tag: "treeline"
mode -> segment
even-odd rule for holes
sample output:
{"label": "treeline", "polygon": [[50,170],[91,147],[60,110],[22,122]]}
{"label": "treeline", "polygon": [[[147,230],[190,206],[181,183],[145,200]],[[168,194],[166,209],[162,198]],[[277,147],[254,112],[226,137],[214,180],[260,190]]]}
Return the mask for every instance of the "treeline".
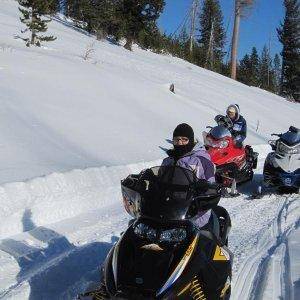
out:
{"label": "treeline", "polygon": [[[190,22],[192,13],[187,14],[185,21],[174,34],[167,35],[159,30],[157,21],[165,6],[165,0],[17,0],[21,6],[20,10],[23,15],[22,21],[32,33],[31,38],[23,38],[28,46],[33,45],[39,46],[42,41],[50,41],[56,38],[52,36],[42,36],[37,33],[47,31],[47,21],[46,14],[52,14],[61,11],[68,17],[73,19],[74,24],[101,39],[109,37],[117,42],[123,39],[125,43],[124,48],[131,50],[134,43],[145,49],[149,49],[157,53],[169,53],[197,65],[229,77],[230,70],[229,53],[225,50],[226,42],[230,37],[224,25],[224,20],[219,0],[204,0],[200,11],[196,15],[195,33],[191,48]],[[238,62],[237,80],[249,85],[262,88],[295,100],[300,102],[300,86],[299,82],[300,58],[300,47],[299,43],[300,27],[300,21],[299,0],[283,0],[286,12],[284,21],[277,30],[279,39],[283,46],[281,57],[277,54],[272,58],[269,50],[266,46],[259,55],[255,47]]]}
{"label": "treeline", "polygon": [[281,66],[281,62],[280,58],[277,53],[273,59],[270,55],[269,50],[266,45],[263,49],[261,54],[259,55],[256,47],[253,47],[252,52],[246,55],[240,60],[238,69],[238,73],[237,79],[241,82],[251,86],[255,86],[279,94],[280,90]]}

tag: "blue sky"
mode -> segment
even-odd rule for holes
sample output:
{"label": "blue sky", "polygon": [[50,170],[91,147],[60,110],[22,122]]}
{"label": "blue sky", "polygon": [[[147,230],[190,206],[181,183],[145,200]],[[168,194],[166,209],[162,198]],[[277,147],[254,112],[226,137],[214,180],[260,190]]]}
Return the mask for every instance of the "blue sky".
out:
{"label": "blue sky", "polygon": [[[250,52],[253,46],[256,46],[260,53],[265,44],[269,44],[269,39],[271,42],[271,51],[272,57],[276,53],[280,53],[282,47],[277,38],[276,28],[283,19],[284,15],[283,0],[256,0],[256,4],[250,15],[241,21],[239,45],[239,58]],[[182,21],[187,12],[190,8],[192,0],[166,0],[166,5],[164,11],[158,22],[160,29],[164,32],[168,33],[173,33]],[[229,44],[231,37],[233,22],[232,12],[234,4],[234,0],[220,0],[221,5],[224,17],[224,24],[225,30],[228,25],[226,52],[229,50]],[[203,0],[199,1],[203,4]]]}

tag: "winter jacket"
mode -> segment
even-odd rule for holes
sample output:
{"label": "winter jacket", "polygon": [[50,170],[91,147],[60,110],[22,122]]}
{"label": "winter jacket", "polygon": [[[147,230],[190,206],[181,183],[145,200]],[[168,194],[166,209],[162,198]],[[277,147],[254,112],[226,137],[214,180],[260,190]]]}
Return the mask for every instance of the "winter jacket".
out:
{"label": "winter jacket", "polygon": [[[204,179],[210,182],[215,182],[215,170],[214,165],[211,160],[210,156],[205,149],[199,142],[194,147],[192,151],[188,153],[181,157],[177,161],[172,155],[172,150],[170,150],[166,153],[170,156],[166,158],[162,161],[162,166],[174,165],[188,169],[194,172],[199,179]],[[194,224],[200,228],[207,225],[211,217],[211,210],[204,211],[200,211],[193,219]]]}
{"label": "winter jacket", "polygon": [[162,166],[175,165],[188,169],[194,172],[198,179],[204,179],[210,182],[215,182],[214,172],[215,173],[214,165],[211,160],[210,156],[205,149],[200,143],[196,143],[192,151],[188,153],[181,157],[177,161],[172,155],[172,150],[170,150],[166,153],[170,156],[166,158],[162,161]]}
{"label": "winter jacket", "polygon": [[236,142],[243,143],[247,135],[247,125],[246,120],[242,117],[244,116],[239,115],[237,119],[233,121],[233,126],[230,130]]}
{"label": "winter jacket", "polygon": [[237,115],[236,116],[235,120],[232,120],[233,124],[233,127],[229,129],[236,143],[241,145],[245,139],[247,134],[247,127],[246,120],[240,114],[240,109],[238,104],[230,104],[232,105],[228,106],[226,113],[228,116],[228,110],[230,107],[234,107]]}

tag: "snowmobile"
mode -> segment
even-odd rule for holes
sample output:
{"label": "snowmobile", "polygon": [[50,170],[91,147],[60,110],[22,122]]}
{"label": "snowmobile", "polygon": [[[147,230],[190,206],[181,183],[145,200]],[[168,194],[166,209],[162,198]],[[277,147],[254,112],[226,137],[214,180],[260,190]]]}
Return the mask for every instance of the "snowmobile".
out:
{"label": "snowmobile", "polygon": [[216,167],[216,181],[225,188],[231,187],[231,196],[238,195],[236,191],[236,185],[252,180],[253,176],[253,171],[257,166],[258,153],[254,152],[251,146],[236,145],[230,130],[233,124],[229,117],[223,117],[217,121],[217,126],[213,127],[209,126],[206,128],[211,128],[209,132],[203,132],[204,144],[211,157],[212,160]]}
{"label": "snowmobile", "polygon": [[[129,214],[134,218],[127,230],[122,234],[119,240],[110,251],[104,263],[102,270],[102,281],[98,290],[86,293],[78,299],[171,299],[186,299],[202,300],[229,299],[231,286],[231,272],[233,255],[227,247],[227,239],[231,224],[230,218],[227,211],[222,207],[217,205],[220,199],[220,187],[215,184],[210,184],[203,180],[198,180],[192,171],[176,166],[150,168],[138,175],[131,175],[121,182],[124,207]],[[213,208],[209,223],[200,229],[192,222],[200,209],[204,210]]]}
{"label": "snowmobile", "polygon": [[276,136],[279,138],[275,140],[270,140],[269,143],[273,151],[269,153],[265,161],[263,172],[264,179],[263,186],[267,188],[269,187],[274,188],[279,192],[295,192],[299,191],[300,183],[300,129],[290,126],[288,131],[282,134],[272,134],[272,136]]}

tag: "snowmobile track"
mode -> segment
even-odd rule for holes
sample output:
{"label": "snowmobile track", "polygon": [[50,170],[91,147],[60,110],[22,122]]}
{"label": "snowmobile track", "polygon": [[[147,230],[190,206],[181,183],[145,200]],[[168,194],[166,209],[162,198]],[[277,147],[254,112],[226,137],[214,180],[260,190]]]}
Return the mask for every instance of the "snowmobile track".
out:
{"label": "snowmobile track", "polygon": [[[251,268],[250,277],[252,272],[255,272],[255,276],[252,280],[252,284],[247,299],[256,300],[265,299],[264,294],[268,284],[268,281],[273,279],[271,277],[275,275],[279,289],[281,285],[281,292],[284,296],[284,299],[291,300],[293,299],[293,287],[291,279],[290,263],[289,250],[287,238],[299,221],[300,217],[295,223],[290,224],[285,228],[287,216],[290,211],[295,210],[290,208],[295,201],[299,201],[298,197],[290,196],[283,196],[286,198],[283,205],[279,211],[277,218],[270,225],[270,232],[265,234],[271,234],[272,239],[266,242],[269,244],[265,247],[264,243],[259,246],[256,253],[248,259],[244,268],[250,263]],[[280,270],[279,275],[272,274],[272,263],[277,263]],[[283,252],[280,261],[273,257],[278,252]],[[255,266],[255,262],[260,262],[256,268]]]}

